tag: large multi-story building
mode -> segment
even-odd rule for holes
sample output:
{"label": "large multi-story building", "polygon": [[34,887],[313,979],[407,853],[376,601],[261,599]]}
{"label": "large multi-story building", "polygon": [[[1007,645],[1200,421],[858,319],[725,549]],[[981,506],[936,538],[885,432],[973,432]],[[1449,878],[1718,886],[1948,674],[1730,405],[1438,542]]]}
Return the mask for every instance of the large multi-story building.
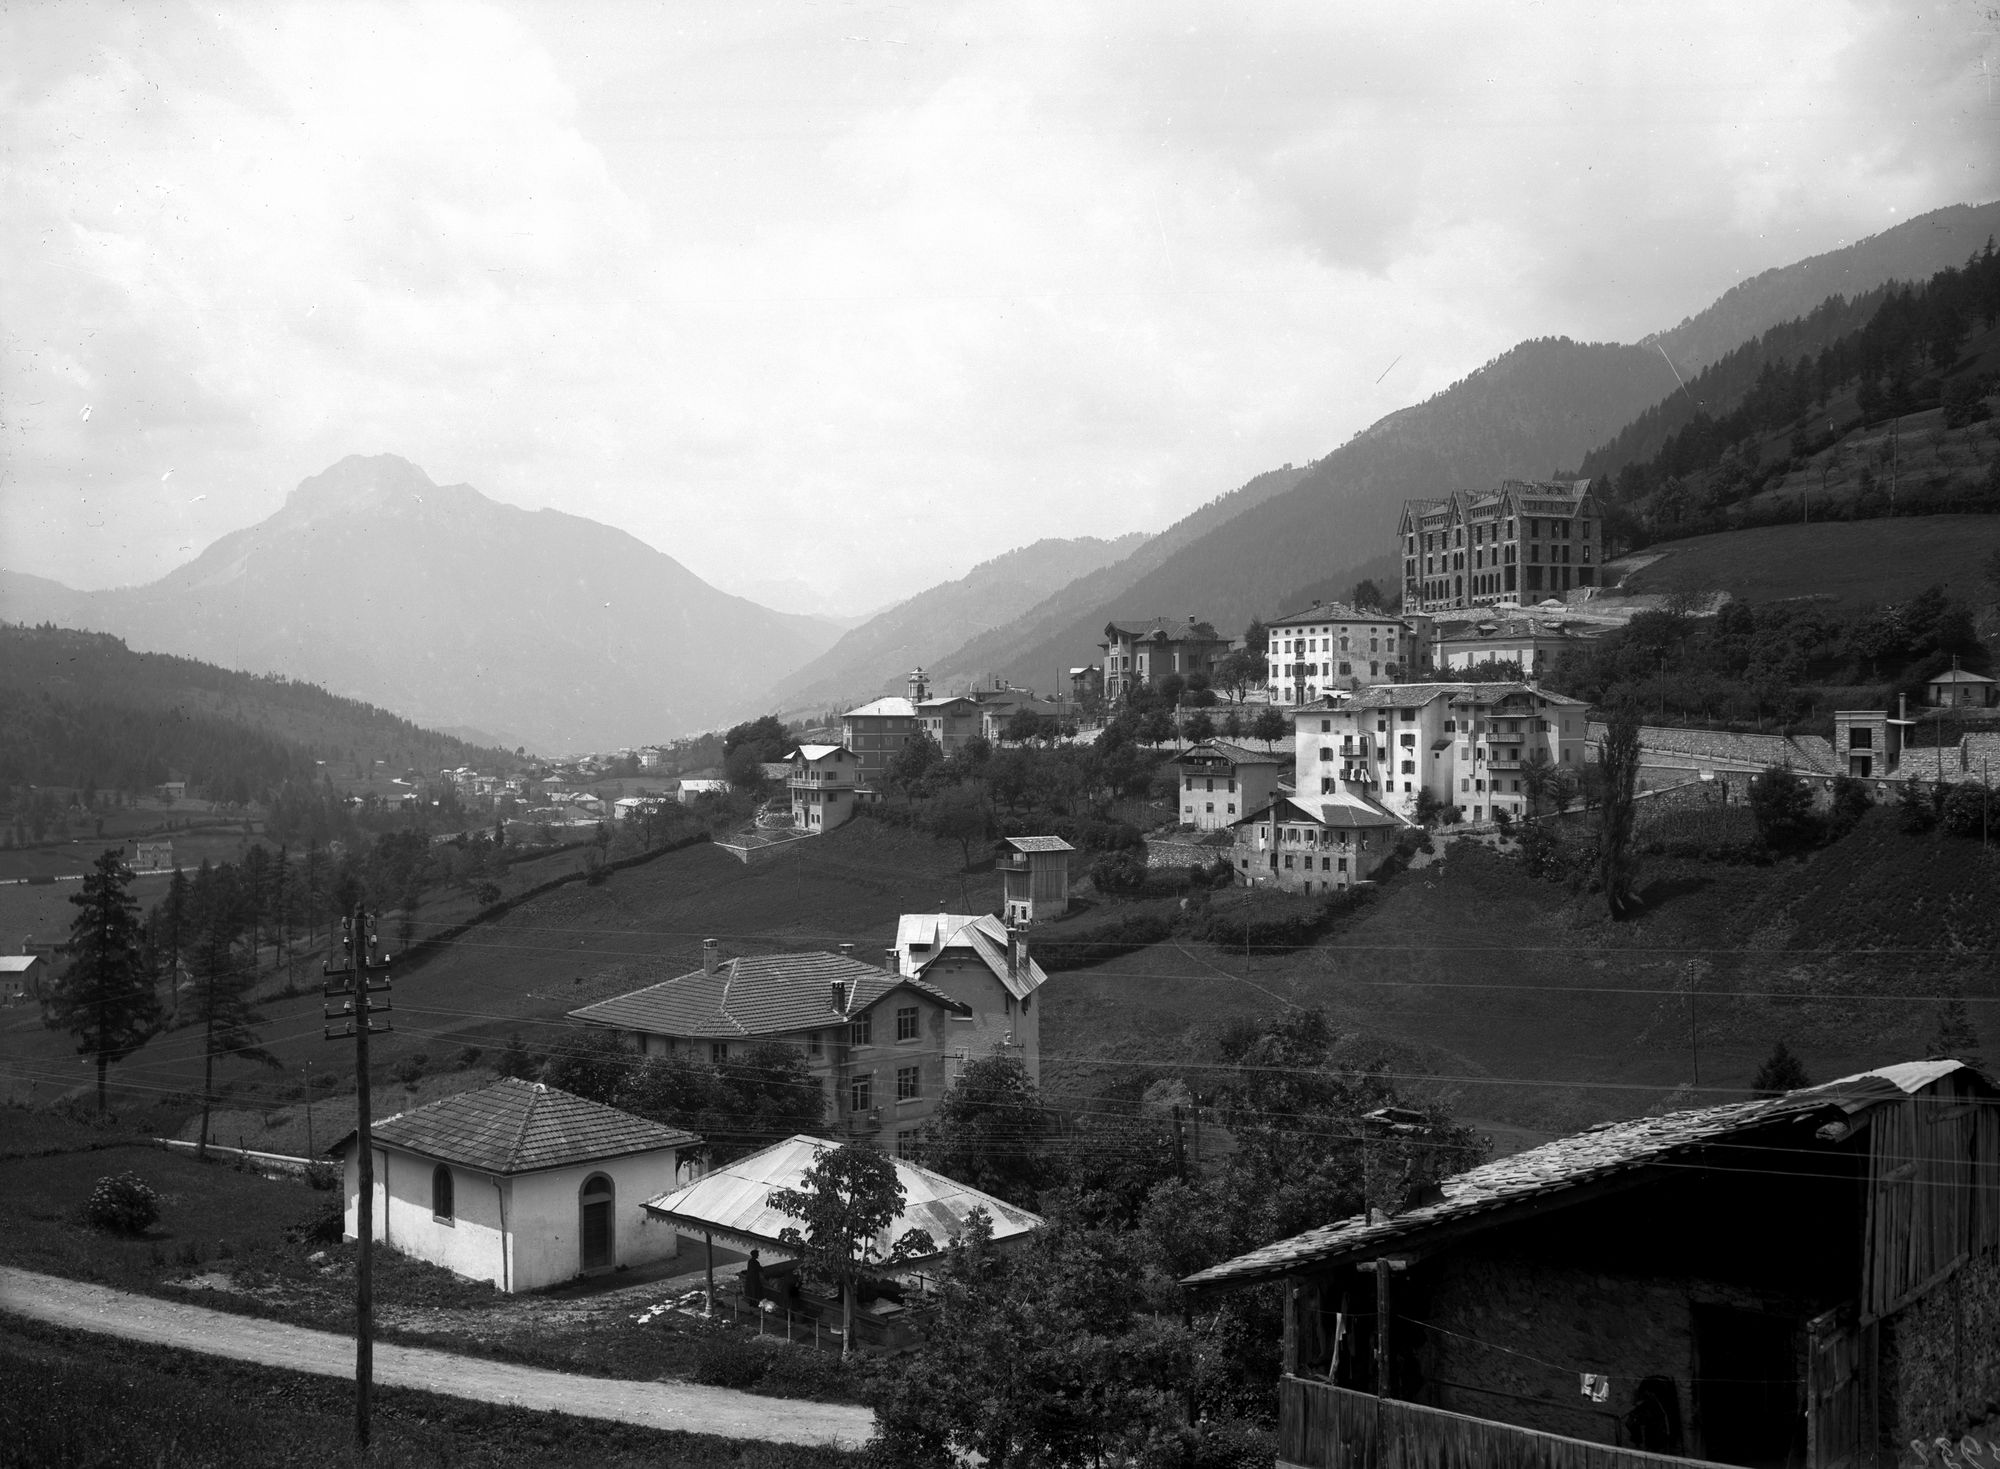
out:
{"label": "large multi-story building", "polygon": [[1268,804],[1277,793],[1282,775],[1293,765],[1292,752],[1279,743],[1264,749],[1218,738],[1189,747],[1165,767],[1176,775],[1180,791],[1180,824],[1206,831],[1227,830],[1245,819],[1247,813]]}
{"label": "large multi-story building", "polygon": [[1402,618],[1376,610],[1316,601],[1309,607],[1266,623],[1269,697],[1273,703],[1302,704],[1334,691],[1387,683],[1420,667],[1421,638]]}
{"label": "large multi-story building", "polygon": [[797,747],[791,756],[787,777],[793,820],[798,827],[811,831],[831,830],[845,823],[854,813],[860,783],[857,762],[853,754],[843,746],[810,744]]}
{"label": "large multi-story building", "polygon": [[1444,676],[1489,662],[1517,664],[1523,676],[1547,675],[1564,652],[1587,647],[1606,630],[1605,626],[1551,618],[1498,615],[1471,620],[1440,623],[1432,648],[1436,670]]}
{"label": "large multi-story building", "polygon": [[985,1008],[1013,1009],[1012,989],[969,1002],[918,976],[901,974],[897,950],[887,951],[888,968],[861,963],[844,943],[841,953],[789,953],[722,960],[715,940],[708,940],[701,969],[570,1012],[573,1019],[617,1032],[643,1056],[679,1055],[719,1065],[765,1041],[796,1047],[825,1091],[829,1137],[893,1148],[930,1117],[948,1084],[947,1063]]}
{"label": "large multi-story building", "polygon": [[1039,1084],[1038,1014],[1034,998],[1048,976],[1030,956],[1027,938],[992,915],[956,915],[939,912],[900,915],[894,954],[899,974],[920,980],[965,1006],[946,1021],[943,1085],[948,1091],[966,1064],[996,1054],[1020,1060],[1031,1081]]}
{"label": "large multi-story building", "polygon": [[1444,499],[1406,500],[1398,532],[1405,612],[1434,612],[1511,602],[1526,603],[1597,585],[1603,557],[1602,514],[1586,480],[1541,482],[1507,480],[1495,491],[1454,494]]}
{"label": "large multi-story building", "polygon": [[849,710],[842,717],[843,743],[855,756],[863,784],[879,784],[918,726],[915,703],[907,697],[886,696]]}
{"label": "large multi-story building", "polygon": [[1346,792],[1369,798],[1408,820],[1415,818],[1419,793],[1426,791],[1441,805],[1457,805],[1472,822],[1529,814],[1522,768],[1537,751],[1549,763],[1581,774],[1587,739],[1584,702],[1526,683],[1433,683],[1376,687],[1294,708],[1294,792],[1300,800]]}
{"label": "large multi-story building", "polygon": [[1098,645],[1104,651],[1103,684],[1105,699],[1115,702],[1134,689],[1151,689],[1168,675],[1208,674],[1230,649],[1230,639],[1218,635],[1212,625],[1190,616],[1183,623],[1157,618],[1141,622],[1110,622],[1105,627],[1105,640]]}

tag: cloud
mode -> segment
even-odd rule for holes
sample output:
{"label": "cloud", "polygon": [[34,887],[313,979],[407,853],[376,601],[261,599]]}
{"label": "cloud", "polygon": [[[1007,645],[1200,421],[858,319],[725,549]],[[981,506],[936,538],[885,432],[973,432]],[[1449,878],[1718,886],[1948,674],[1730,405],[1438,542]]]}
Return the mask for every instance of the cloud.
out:
{"label": "cloud", "polygon": [[1153,528],[1269,466],[1320,454],[1375,418],[1444,386],[1523,336],[1633,337],[1673,323],[1740,278],[1944,203],[2000,193],[1977,13],[1821,1],[1757,7],[1037,5],[558,5],[16,7],[0,40],[0,103],[18,145],[0,167],[0,384],[11,409],[0,563],[91,585],[156,576],[344,453],[390,450],[518,504],[549,504],[624,526],[720,583],[798,578],[851,605],[919,587],[1035,537]]}

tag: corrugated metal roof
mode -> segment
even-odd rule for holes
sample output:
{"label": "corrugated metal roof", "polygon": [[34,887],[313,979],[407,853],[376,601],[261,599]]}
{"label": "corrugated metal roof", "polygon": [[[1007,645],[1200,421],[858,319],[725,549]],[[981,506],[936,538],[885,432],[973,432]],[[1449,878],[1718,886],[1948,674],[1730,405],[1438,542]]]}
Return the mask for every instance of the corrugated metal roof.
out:
{"label": "corrugated metal roof", "polygon": [[1827,1109],[1852,1112],[1918,1092],[1963,1067],[1957,1060],[1902,1063],[1783,1095],[1603,1125],[1476,1168],[1442,1181],[1442,1200],[1370,1223],[1359,1215],[1260,1248],[1187,1277],[1182,1284],[1197,1289],[1251,1284],[1353,1255],[1405,1246],[1429,1229],[1553,1194],[1587,1181],[1656,1162],[1773,1121]]}
{"label": "corrugated metal roof", "polygon": [[[539,1084],[504,1077],[485,1087],[461,1093],[373,1123],[373,1141],[437,1160],[500,1175],[517,1174],[629,1154],[698,1144],[698,1136]],[[342,1154],[357,1134],[351,1130],[327,1151]]]}
{"label": "corrugated metal roof", "polygon": [[[800,1188],[805,1174],[821,1153],[838,1148],[838,1143],[805,1135],[797,1135],[718,1169],[691,1184],[646,1202],[645,1209],[678,1222],[777,1245],[781,1232],[799,1221],[771,1207],[767,1200],[773,1190]],[[1025,1234],[1045,1223],[1039,1216],[906,1161],[892,1159],[897,1179],[905,1194],[904,1209],[873,1242],[877,1257],[886,1256],[896,1240],[911,1228],[924,1228],[941,1248],[964,1233],[972,1210],[982,1207],[990,1217],[996,1242]]]}
{"label": "corrugated metal roof", "polygon": [[[700,970],[572,1011],[571,1016],[587,1023],[668,1036],[721,1039],[777,1035],[844,1025],[900,987],[911,987],[940,1004],[963,1013],[968,1007],[919,980],[900,977],[875,966],[834,954],[821,952],[741,957],[723,962],[712,975]],[[846,1011],[834,1008],[832,982],[848,984],[852,998]]]}

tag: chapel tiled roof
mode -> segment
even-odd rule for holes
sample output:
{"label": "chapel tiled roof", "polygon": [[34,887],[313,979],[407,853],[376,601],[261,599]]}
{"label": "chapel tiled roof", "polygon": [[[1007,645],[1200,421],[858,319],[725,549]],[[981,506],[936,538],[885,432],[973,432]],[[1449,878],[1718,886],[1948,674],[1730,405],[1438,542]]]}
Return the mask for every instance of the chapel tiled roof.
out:
{"label": "chapel tiled roof", "polygon": [[1366,1216],[1351,1217],[1265,1246],[1187,1277],[1182,1284],[1192,1288],[1232,1287],[1273,1279],[1303,1268],[1317,1268],[1350,1255],[1402,1247],[1431,1229],[1546,1197],[1596,1178],[1662,1161],[1773,1122],[1835,1108],[1849,1114],[1915,1094],[1963,1066],[1956,1060],[1903,1063],[1774,1097],[1606,1124],[1472,1169],[1441,1182],[1441,1200],[1369,1222]]}
{"label": "chapel tiled roof", "polygon": [[[491,1085],[462,1093],[372,1123],[373,1141],[441,1161],[500,1175],[511,1175],[666,1148],[686,1147],[702,1141],[696,1134],[638,1117],[543,1084],[502,1077]],[[341,1155],[357,1136],[352,1130],[328,1150]]]}
{"label": "chapel tiled roof", "polygon": [[[712,975],[702,969],[569,1012],[586,1023],[660,1035],[715,1039],[773,1036],[843,1025],[896,990],[906,986],[951,1009],[963,1012],[967,1007],[919,979],[904,978],[856,960],[831,953],[815,952],[740,957],[720,963]],[[850,999],[846,1010],[835,1009],[831,986],[836,980],[849,985]]]}

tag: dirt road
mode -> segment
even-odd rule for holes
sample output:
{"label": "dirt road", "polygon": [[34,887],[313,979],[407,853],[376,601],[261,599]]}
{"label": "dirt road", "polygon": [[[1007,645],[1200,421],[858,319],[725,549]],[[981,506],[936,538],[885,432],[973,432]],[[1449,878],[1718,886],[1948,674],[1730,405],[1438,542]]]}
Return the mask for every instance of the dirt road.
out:
{"label": "dirt road", "polygon": [[[379,1342],[374,1347],[375,1382],[487,1402],[612,1420],[643,1426],[776,1442],[858,1446],[873,1435],[873,1414],[864,1407],[770,1398],[733,1390],[678,1383],[644,1383],[595,1378]],[[13,1268],[0,1266],[0,1311],[69,1327],[321,1375],[351,1377],[355,1368],[350,1338],[266,1320],[224,1313]]]}

